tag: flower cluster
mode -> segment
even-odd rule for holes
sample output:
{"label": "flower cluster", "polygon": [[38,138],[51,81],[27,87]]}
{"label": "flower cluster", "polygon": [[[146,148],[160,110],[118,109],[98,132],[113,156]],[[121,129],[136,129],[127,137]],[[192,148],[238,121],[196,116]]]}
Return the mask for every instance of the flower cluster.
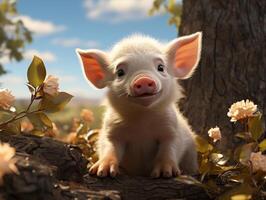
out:
{"label": "flower cluster", "polygon": [[92,111],[91,111],[87,109],[82,109],[81,113],[80,114],[81,119],[86,122],[89,123],[91,123],[94,119],[94,117]]}
{"label": "flower cluster", "polygon": [[208,133],[209,137],[213,139],[214,143],[215,142],[219,140],[221,140],[221,136],[222,138],[220,128],[216,126],[217,127],[209,129]]}
{"label": "flower cluster", "polygon": [[228,113],[226,114],[232,119],[229,121],[234,122],[239,121],[239,120],[247,118],[253,116],[254,114],[257,110],[257,105],[255,105],[252,101],[246,100],[247,101],[242,100],[242,101],[237,102],[231,105],[231,106]]}
{"label": "flower cluster", "polygon": [[54,76],[50,75],[48,75],[48,77],[44,80],[44,84],[43,89],[44,93],[48,94],[52,96],[54,96],[58,94],[59,87],[58,78]]}
{"label": "flower cluster", "polygon": [[[199,170],[201,177],[200,182],[189,177],[189,181],[195,182],[193,184],[199,185],[208,190],[208,192],[212,197],[219,196],[219,199],[246,199],[265,199],[266,195],[265,187],[266,169],[266,155],[262,154],[266,151],[266,140],[264,135],[265,129],[263,124],[262,115],[258,110],[256,105],[251,100],[242,100],[231,105],[227,114],[231,119],[229,120],[235,124],[239,122],[238,128],[244,128],[233,136],[240,142],[233,145],[236,145],[227,151],[221,151],[216,141],[222,140],[222,134],[218,126],[209,129],[208,134],[210,141],[203,138],[198,135],[195,136],[195,140],[197,148],[199,161]],[[217,184],[218,182],[223,184]]]}
{"label": "flower cluster", "polygon": [[266,172],[266,157],[264,154],[263,156],[261,152],[257,152],[257,153],[252,152],[250,156],[250,160],[252,164],[253,173],[254,172],[256,172],[260,170]]}
{"label": "flower cluster", "polygon": [[3,176],[6,174],[14,172],[14,173],[18,173],[18,171],[15,165],[16,161],[16,160],[17,159],[13,158],[15,154],[15,149],[11,147],[10,146],[8,143],[5,143],[1,144],[0,142],[0,186],[3,182]]}
{"label": "flower cluster", "polygon": [[[56,134],[56,127],[47,114],[57,112],[63,109],[72,98],[73,96],[65,92],[59,91],[59,87],[58,78],[54,76],[50,75],[46,76],[46,69],[44,64],[41,58],[34,56],[34,57],[28,69],[27,74],[28,81],[27,84],[31,94],[30,102],[26,109],[19,112],[17,112],[15,107],[12,107],[15,99],[9,90],[5,89],[0,89],[0,112],[4,114],[1,115],[0,130],[5,130],[11,133],[18,134],[22,132],[29,132],[41,136],[45,135],[50,136]],[[23,118],[28,119],[23,121],[22,122]]]}
{"label": "flower cluster", "polygon": [[9,110],[13,104],[15,100],[15,98],[8,89],[0,89],[0,108],[4,109],[5,110]]}

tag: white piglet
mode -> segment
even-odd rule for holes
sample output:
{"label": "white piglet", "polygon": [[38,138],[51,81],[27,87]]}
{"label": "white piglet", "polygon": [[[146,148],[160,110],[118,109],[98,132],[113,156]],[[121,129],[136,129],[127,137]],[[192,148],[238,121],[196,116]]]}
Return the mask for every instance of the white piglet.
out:
{"label": "white piglet", "polygon": [[167,44],[163,44],[149,37],[138,35],[134,35],[123,40],[117,43],[109,53],[94,49],[88,50],[77,50],[82,66],[85,78],[97,88],[108,87],[107,100],[107,109],[104,115],[103,125],[99,136],[97,150],[100,159],[90,168],[90,173],[103,177],[108,175],[112,176],[116,176],[120,170],[130,175],[140,175],[156,177],[162,176],[167,177],[175,176],[181,173],[191,174],[196,173],[198,169],[197,160],[197,155],[193,138],[193,133],[185,118],[182,115],[176,105],[176,103],[182,96],[182,90],[177,81],[179,79],[185,79],[190,77],[198,64],[200,57],[202,35],[200,31],[194,34],[177,38]]}

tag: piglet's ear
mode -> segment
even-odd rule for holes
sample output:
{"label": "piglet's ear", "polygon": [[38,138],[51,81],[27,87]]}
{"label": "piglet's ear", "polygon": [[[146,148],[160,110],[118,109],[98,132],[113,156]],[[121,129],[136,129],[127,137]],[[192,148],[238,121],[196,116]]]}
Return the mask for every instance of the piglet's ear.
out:
{"label": "piglet's ear", "polygon": [[79,58],[80,58],[82,68],[85,78],[97,88],[104,88],[107,84],[107,82],[109,78],[109,74],[108,67],[109,63],[108,58],[106,53],[102,51],[94,49],[90,50],[84,50],[76,49],[76,53],[77,53]]}
{"label": "piglet's ear", "polygon": [[174,40],[168,45],[167,50],[168,62],[174,67],[173,72],[176,77],[181,79],[185,79],[190,77],[193,73],[198,64],[200,59],[201,49],[202,38],[202,34],[201,32],[197,32],[197,33],[191,35],[180,37]]}

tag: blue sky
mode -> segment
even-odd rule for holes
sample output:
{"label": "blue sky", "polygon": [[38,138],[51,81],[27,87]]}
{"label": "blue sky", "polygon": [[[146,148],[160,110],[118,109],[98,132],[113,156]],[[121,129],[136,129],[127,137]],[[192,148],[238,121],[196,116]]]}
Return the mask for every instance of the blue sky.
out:
{"label": "blue sky", "polygon": [[147,16],[148,9],[150,8],[152,0],[44,0],[19,0],[18,3],[19,18],[22,19],[27,27],[34,32],[34,42],[25,48],[25,60],[18,63],[14,62],[10,62],[3,58],[2,61],[9,74],[0,77],[1,87],[10,89],[17,98],[28,97],[27,87],[23,85],[26,81],[26,71],[31,59],[34,54],[39,55],[45,62],[48,73],[59,77],[60,89],[69,92],[75,96],[79,96],[91,98],[100,98],[104,96],[104,91],[95,90],[89,86],[83,77],[79,62],[75,53],[75,48],[80,48],[84,49],[95,48],[106,50],[110,49],[114,43],[118,41],[124,37],[134,33],[141,33],[149,35],[163,41],[174,39],[177,35],[175,27],[167,25],[168,15]]}

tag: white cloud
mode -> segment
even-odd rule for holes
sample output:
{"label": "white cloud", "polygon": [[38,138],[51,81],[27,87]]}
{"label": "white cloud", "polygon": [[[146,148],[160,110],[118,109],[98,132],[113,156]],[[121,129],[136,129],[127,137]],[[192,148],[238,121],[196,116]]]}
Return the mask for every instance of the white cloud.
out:
{"label": "white cloud", "polygon": [[76,82],[79,78],[77,77],[76,76],[63,74],[64,72],[60,70],[52,71],[50,69],[49,74],[57,77],[58,77],[60,85],[63,84],[72,84]]}
{"label": "white cloud", "polygon": [[95,48],[99,47],[99,43],[95,41],[90,40],[84,41],[77,38],[71,38],[67,39],[63,38],[57,38],[52,41],[53,44],[65,47],[71,47],[78,48],[76,47],[85,48]]}
{"label": "white cloud", "polygon": [[[28,49],[30,50],[26,50],[23,54],[24,59],[28,60],[32,60],[35,55],[39,57],[45,62],[54,62],[56,59],[56,57],[52,52],[46,51],[41,52],[35,49]],[[0,58],[0,63],[4,65],[7,64],[11,63],[11,62],[10,58],[9,60],[8,51],[5,55]]]}
{"label": "white cloud", "polygon": [[0,63],[3,64],[8,64],[10,61],[9,57],[5,55],[6,56],[1,57],[0,59]]}
{"label": "white cloud", "polygon": [[83,0],[86,2],[84,3],[87,13],[87,17],[91,19],[102,19],[113,22],[117,22],[121,21],[132,20],[142,19],[148,17],[148,12],[150,8],[151,8],[153,4],[153,0],[100,0]]}
{"label": "white cloud", "polygon": [[77,77],[69,75],[59,75],[59,78],[60,82],[64,83],[68,83],[75,82],[77,79]]}
{"label": "white cloud", "polygon": [[9,54],[10,54],[10,50],[9,50],[5,48],[1,48],[0,51],[2,51],[2,56],[0,56],[0,64],[6,64],[10,63]]}
{"label": "white cloud", "polygon": [[1,80],[0,82],[6,84],[4,83],[9,83],[6,85],[11,85],[22,84],[26,83],[26,79],[25,81],[24,78],[22,76],[12,75],[10,74],[6,74],[8,75],[2,75],[0,80]]}
{"label": "white cloud", "polygon": [[24,54],[24,58],[30,60],[32,60],[34,55],[38,56],[39,57],[45,62],[52,62],[56,60],[56,56],[52,53],[48,51],[41,52],[37,50],[33,49],[29,49],[31,50],[27,50]]}
{"label": "white cloud", "polygon": [[47,21],[34,19],[28,16],[23,15],[15,18],[17,20],[19,19],[23,21],[24,25],[31,31],[36,34],[42,36],[51,34],[63,31],[67,28],[66,27],[61,25],[57,25],[51,22]]}
{"label": "white cloud", "polygon": [[25,76],[13,75],[15,74],[7,73],[9,74],[2,75],[0,79],[0,84],[1,82],[0,88],[6,88],[10,90],[12,94],[13,95],[17,98],[29,98],[29,92],[27,86],[25,85],[27,81]]}
{"label": "white cloud", "polygon": [[103,99],[105,97],[106,93],[106,89],[99,90],[95,91],[96,90],[89,87],[90,86],[84,85],[86,86],[72,88],[70,87],[66,88],[65,91],[69,93],[75,97],[92,98],[99,99]]}

